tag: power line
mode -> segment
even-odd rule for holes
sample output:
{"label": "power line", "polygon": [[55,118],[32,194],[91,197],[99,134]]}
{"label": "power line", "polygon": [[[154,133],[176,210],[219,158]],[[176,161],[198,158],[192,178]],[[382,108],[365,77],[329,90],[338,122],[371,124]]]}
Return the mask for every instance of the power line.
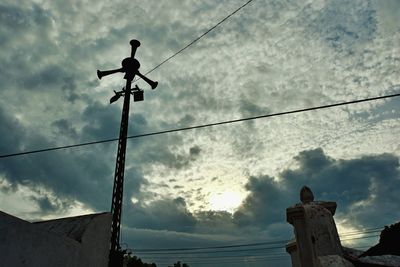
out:
{"label": "power line", "polygon": [[376,228],[378,229],[373,229],[360,232],[351,232],[347,234],[342,234],[344,235],[339,234],[340,237],[352,236],[357,235],[369,233],[372,233],[381,232],[383,228]]}
{"label": "power line", "polygon": [[284,245],[279,245],[281,246],[274,246],[262,248],[241,249],[235,250],[221,250],[201,251],[196,251],[190,252],[192,251],[174,252],[140,252],[140,255],[144,254],[157,255],[164,255],[179,254],[177,255],[186,254],[205,254],[222,253],[241,252],[258,251],[271,250],[276,249],[280,249],[284,248]]}
{"label": "power line", "polygon": [[10,154],[0,155],[0,158],[4,158],[17,156],[31,154],[45,152],[58,150],[71,148],[85,146],[103,143],[118,141],[118,138],[114,138],[112,139],[108,139],[97,141],[88,142],[70,145],[53,147],[49,148],[34,150],[15,153]]}
{"label": "power line", "polygon": [[[279,240],[264,242],[250,243],[233,245],[215,246],[200,247],[172,248],[156,248],[136,249],[132,249],[136,252],[153,252],[174,251],[191,251],[198,250],[221,249],[230,248],[245,247],[256,246],[273,245],[286,243],[290,241],[291,240],[287,240],[283,239],[284,240]],[[374,228],[371,228],[359,231],[344,232],[344,233],[338,235],[341,237],[345,237],[350,236],[370,233],[374,233],[382,231],[383,227],[378,227]]]}
{"label": "power line", "polygon": [[[286,256],[284,256],[272,258],[255,258],[233,259],[212,259],[206,260],[208,259],[200,260],[187,260],[177,259],[158,261],[160,260],[148,260],[146,261],[154,262],[158,265],[163,266],[173,266],[174,263],[178,261],[188,264],[191,266],[203,266],[208,265],[215,266],[219,266],[222,264],[229,264],[229,266],[233,266],[228,263],[230,263],[235,264],[233,263],[239,264],[241,265],[234,265],[237,266],[249,266],[249,264],[253,264],[259,262],[289,261],[290,263],[290,256],[289,254]],[[267,265],[267,266],[271,266],[272,265]]]}
{"label": "power line", "polygon": [[[150,257],[147,255],[183,255],[187,254],[192,255],[205,254],[222,253],[243,252],[258,252],[263,250],[282,249],[286,247],[282,245],[282,246],[269,247],[263,248],[244,249],[242,250],[224,250],[218,251],[214,250],[210,251],[203,251],[195,252],[197,251],[191,252],[185,251],[181,253],[169,252],[163,252],[145,253],[141,252],[137,254],[144,255],[141,257]],[[371,236],[358,237],[347,239],[344,240],[365,239],[375,237],[380,236],[378,235],[369,235]],[[240,255],[235,255],[239,257],[245,257],[258,256],[260,255],[248,254],[244,254]],[[269,253],[264,256],[278,256],[283,254],[274,252],[273,253]],[[227,255],[221,255],[217,256],[210,256],[215,258],[222,257],[230,257]],[[154,256],[151,258],[162,258],[162,256]],[[190,256],[188,257],[192,257],[194,256]]]}
{"label": "power line", "polygon": [[[235,258],[229,259],[230,258],[224,259],[215,259],[211,258],[209,259],[213,261],[207,261],[207,258],[203,259],[204,260],[198,259],[191,260],[186,258],[183,262],[192,264],[197,263],[227,263],[232,262],[230,263],[241,262],[251,262],[264,261],[277,260],[281,260],[290,259],[290,256],[291,255],[287,254],[285,255],[274,257],[251,257],[240,259]],[[163,261],[153,260],[160,264],[162,263],[166,264],[170,263],[165,259]],[[178,259],[173,259],[173,260],[177,260]]]}
{"label": "power line", "polygon": [[233,248],[238,247],[257,246],[286,243],[290,240],[279,240],[277,241],[268,242],[264,242],[245,244],[232,245],[220,246],[198,247],[186,248],[170,248],[150,249],[134,249],[135,252],[139,252],[168,251],[182,251],[195,250],[214,249]]}
{"label": "power line", "polygon": [[[156,262],[160,264],[169,264],[171,261],[182,260],[187,263],[194,264],[207,264],[226,263],[249,262],[267,261],[285,260],[289,258],[289,255],[285,253],[278,253],[274,253],[262,254],[255,254],[229,255],[210,255],[198,256],[182,255],[178,256],[170,255],[172,257],[164,256],[152,256],[146,255],[140,256],[144,259],[148,259]],[[359,232],[369,232],[375,229],[383,229],[381,228],[375,228],[363,231],[357,231]],[[362,247],[358,247],[355,249],[369,248],[369,246],[364,246]],[[356,232],[346,232],[350,235]],[[367,236],[363,238],[375,237],[373,236]],[[355,239],[360,239],[358,238],[352,238]]]}
{"label": "power line", "polygon": [[267,253],[257,254],[245,254],[225,255],[203,255],[199,256],[187,255],[178,255],[180,256],[173,255],[167,254],[169,255],[156,256],[140,255],[141,258],[157,260],[172,259],[176,258],[183,259],[217,259],[222,258],[220,259],[227,258],[237,258],[258,257],[277,257],[284,256],[288,255],[284,252],[279,252],[281,253],[265,254]]}
{"label": "power line", "polygon": [[[158,135],[175,132],[184,131],[203,128],[246,121],[279,116],[292,114],[311,111],[316,110],[348,105],[359,103],[372,101],[396,97],[400,96],[400,92],[395,94],[387,95],[375,97],[356,100],[332,104],[313,107],[282,112],[250,117],[219,122],[200,125],[187,127],[154,132],[136,135],[128,136],[127,139],[131,139],[151,136]],[[18,156],[37,153],[52,151],[71,148],[91,145],[111,142],[118,141],[118,138],[108,139],[82,143],[70,145],[53,147],[49,148],[27,151],[8,154],[0,155],[0,158],[5,158]]]}
{"label": "power line", "polygon": [[[217,264],[228,263],[245,263],[262,262],[279,261],[291,259],[289,255],[288,255],[284,257],[264,258],[256,258],[236,259],[232,260],[228,259],[224,259],[218,260],[219,259],[214,259],[211,261],[188,260],[184,260],[183,262],[191,264],[214,265],[213,266]],[[156,260],[157,264],[171,264],[171,262],[169,261],[163,261],[161,262]]]}
{"label": "power line", "polygon": [[[183,260],[188,263],[204,263],[208,259],[212,259],[213,263],[225,261],[234,260],[233,262],[242,261],[258,261],[262,260],[266,261],[271,260],[282,260],[287,259],[288,255],[285,253],[280,253],[258,254],[252,254],[230,255],[214,255],[194,256],[187,256],[182,254],[189,254],[187,253],[183,253],[178,256],[176,256],[169,254],[172,257],[164,256],[153,256],[143,255],[142,258],[147,258],[157,262],[164,261],[176,259],[176,257]],[[376,237],[374,236],[366,236],[365,238]],[[362,248],[366,248],[369,246],[365,246]],[[352,238],[355,239],[360,239],[358,238]],[[363,247],[358,247],[361,248]],[[198,253],[193,253],[196,254]]]}
{"label": "power line", "polygon": [[[145,76],[158,68],[179,54],[197,42],[206,35],[212,31],[242,9],[249,4],[255,0],[250,0],[232,12],[227,16],[223,18],[223,19],[196,38],[188,44],[161,62],[150,70],[145,73]],[[117,141],[117,137],[112,139],[109,139],[84,143],[73,145],[62,146],[51,148],[41,149],[37,150],[11,154],[5,155],[1,155],[0,158],[12,157],[14,156],[30,154],[56,150],[76,147],[96,144]],[[139,78],[133,81],[134,83],[142,78]],[[127,137],[130,138],[134,138],[137,136]]]}
{"label": "power line", "polygon": [[[259,254],[261,249],[248,249],[244,250],[238,250],[218,251],[194,252],[172,253],[156,253],[146,254],[139,253],[143,259],[150,259],[157,262],[170,260],[174,260],[178,258],[183,260],[188,263],[206,263],[207,259],[211,260],[213,261],[209,263],[213,263],[234,260],[231,262],[246,261],[259,261],[282,260],[287,259],[288,255],[286,253],[274,252],[270,252]],[[210,254],[217,253],[219,252],[223,253],[238,252],[254,252],[250,254],[221,255],[197,255],[200,254]],[[358,237],[347,239],[346,240],[360,239],[367,238],[376,237],[376,235],[372,235],[370,236]],[[365,231],[361,231],[367,233],[373,230],[367,230]],[[279,249],[283,249],[285,247],[280,245]],[[349,232],[349,236],[350,234],[356,232]],[[377,227],[372,229],[378,229]],[[369,246],[365,246],[366,249]]]}
{"label": "power line", "polygon": [[[216,24],[199,36],[182,48],[167,58],[147,72],[144,74],[146,75],[152,72],[182,52],[197,42],[206,35],[223,23],[232,16],[238,12],[253,1],[254,0],[250,0],[235,10]],[[139,78],[134,81],[134,82],[140,80],[140,78]]]}
{"label": "power line", "polygon": [[[262,248],[250,248],[246,249],[224,250],[220,250],[198,251],[184,251],[180,252],[172,251],[154,251],[156,252],[144,251],[140,252],[137,254],[144,255],[171,255],[175,254],[180,255],[188,254],[192,255],[203,254],[226,253],[245,252],[264,251],[280,249],[286,248],[284,244],[281,245],[275,246],[270,246]],[[368,235],[366,236],[349,238],[340,240],[343,241],[347,241],[359,239],[366,239],[380,236],[378,235]],[[282,243],[286,242],[282,239]],[[133,251],[136,252],[135,248]]]}
{"label": "power line", "polygon": [[345,239],[340,240],[343,241],[348,241],[358,239],[364,239],[378,237],[381,235],[369,235],[371,236],[356,237]]}

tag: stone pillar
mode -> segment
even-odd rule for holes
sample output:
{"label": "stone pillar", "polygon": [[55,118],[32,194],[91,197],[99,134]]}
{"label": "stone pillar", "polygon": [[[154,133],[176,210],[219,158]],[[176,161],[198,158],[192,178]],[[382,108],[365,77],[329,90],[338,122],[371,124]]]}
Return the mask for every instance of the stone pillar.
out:
{"label": "stone pillar", "polygon": [[312,192],[308,187],[304,186],[301,190],[300,195],[301,202],[292,207],[287,208],[286,212],[287,216],[287,221],[294,226],[297,249],[301,267],[353,266],[350,262],[346,261],[343,257],[343,252],[335,223],[333,218],[336,208],[336,202],[330,202],[314,201],[314,197]]}
{"label": "stone pillar", "polygon": [[295,239],[294,239],[290,241],[286,244],[286,252],[290,254],[291,255],[292,267],[301,267],[301,265],[298,251],[297,244]]}

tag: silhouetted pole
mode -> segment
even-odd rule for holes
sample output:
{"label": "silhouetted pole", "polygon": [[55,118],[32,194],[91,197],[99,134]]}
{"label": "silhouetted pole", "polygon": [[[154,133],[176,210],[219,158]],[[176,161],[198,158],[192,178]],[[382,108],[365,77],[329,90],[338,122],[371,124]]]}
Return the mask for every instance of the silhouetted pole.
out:
{"label": "silhouetted pole", "polygon": [[151,80],[139,73],[140,63],[134,58],[137,49],[140,45],[140,42],[136,40],[131,40],[131,57],[125,58],[122,62],[122,67],[118,69],[106,71],[96,71],[99,79],[107,75],[119,72],[125,72],[126,86],[122,91],[118,92],[110,99],[110,103],[117,101],[122,96],[124,96],[124,101],[122,111],[116,163],[111,209],[112,216],[111,235],[109,262],[109,267],[121,267],[123,262],[123,252],[120,247],[120,239],[123,192],[125,161],[129,116],[130,96],[133,92],[134,97],[134,101],[143,101],[143,91],[136,86],[135,89],[131,89],[131,85],[133,78],[137,75],[147,82],[154,89],[156,88],[158,83]]}
{"label": "silhouetted pole", "polygon": [[[130,93],[125,93],[120,126],[120,130],[116,162],[115,171],[113,191],[111,209],[112,216],[111,237],[110,258],[110,262],[115,263],[120,256],[118,252],[120,251],[120,246],[119,242],[120,238],[120,228],[122,212],[123,191],[126,147],[129,117],[130,97]],[[131,86],[131,80],[127,79],[125,88],[129,90]],[[116,266],[114,264],[109,264],[110,267]]]}

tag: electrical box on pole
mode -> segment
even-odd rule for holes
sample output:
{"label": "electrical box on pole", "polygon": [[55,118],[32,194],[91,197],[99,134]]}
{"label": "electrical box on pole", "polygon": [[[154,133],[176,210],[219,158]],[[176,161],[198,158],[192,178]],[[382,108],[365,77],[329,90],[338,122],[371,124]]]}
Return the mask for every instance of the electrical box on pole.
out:
{"label": "electrical box on pole", "polygon": [[131,56],[122,60],[122,67],[118,69],[103,71],[97,70],[97,75],[99,79],[108,75],[120,72],[125,74],[124,79],[126,79],[126,86],[119,92],[114,91],[115,95],[110,100],[110,104],[116,101],[123,96],[124,98],[121,120],[117,154],[113,189],[111,209],[112,216],[111,235],[109,261],[109,267],[122,267],[123,259],[123,252],[120,246],[120,240],[123,193],[124,175],[125,163],[126,147],[128,128],[129,115],[130,95],[133,94],[135,102],[144,100],[144,96],[143,91],[137,85],[133,88],[131,88],[131,84],[136,75],[140,77],[150,85],[152,89],[156,88],[159,83],[151,80],[139,72],[140,65],[139,61],[135,58],[136,51],[140,44],[139,40],[130,40],[131,50]]}

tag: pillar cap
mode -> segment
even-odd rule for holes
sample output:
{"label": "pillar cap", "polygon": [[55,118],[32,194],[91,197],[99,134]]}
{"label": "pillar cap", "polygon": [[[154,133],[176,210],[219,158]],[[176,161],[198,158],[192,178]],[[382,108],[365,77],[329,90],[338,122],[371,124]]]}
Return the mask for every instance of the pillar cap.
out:
{"label": "pillar cap", "polygon": [[300,191],[300,199],[303,204],[306,204],[314,201],[314,195],[310,188],[306,186],[303,186]]}

